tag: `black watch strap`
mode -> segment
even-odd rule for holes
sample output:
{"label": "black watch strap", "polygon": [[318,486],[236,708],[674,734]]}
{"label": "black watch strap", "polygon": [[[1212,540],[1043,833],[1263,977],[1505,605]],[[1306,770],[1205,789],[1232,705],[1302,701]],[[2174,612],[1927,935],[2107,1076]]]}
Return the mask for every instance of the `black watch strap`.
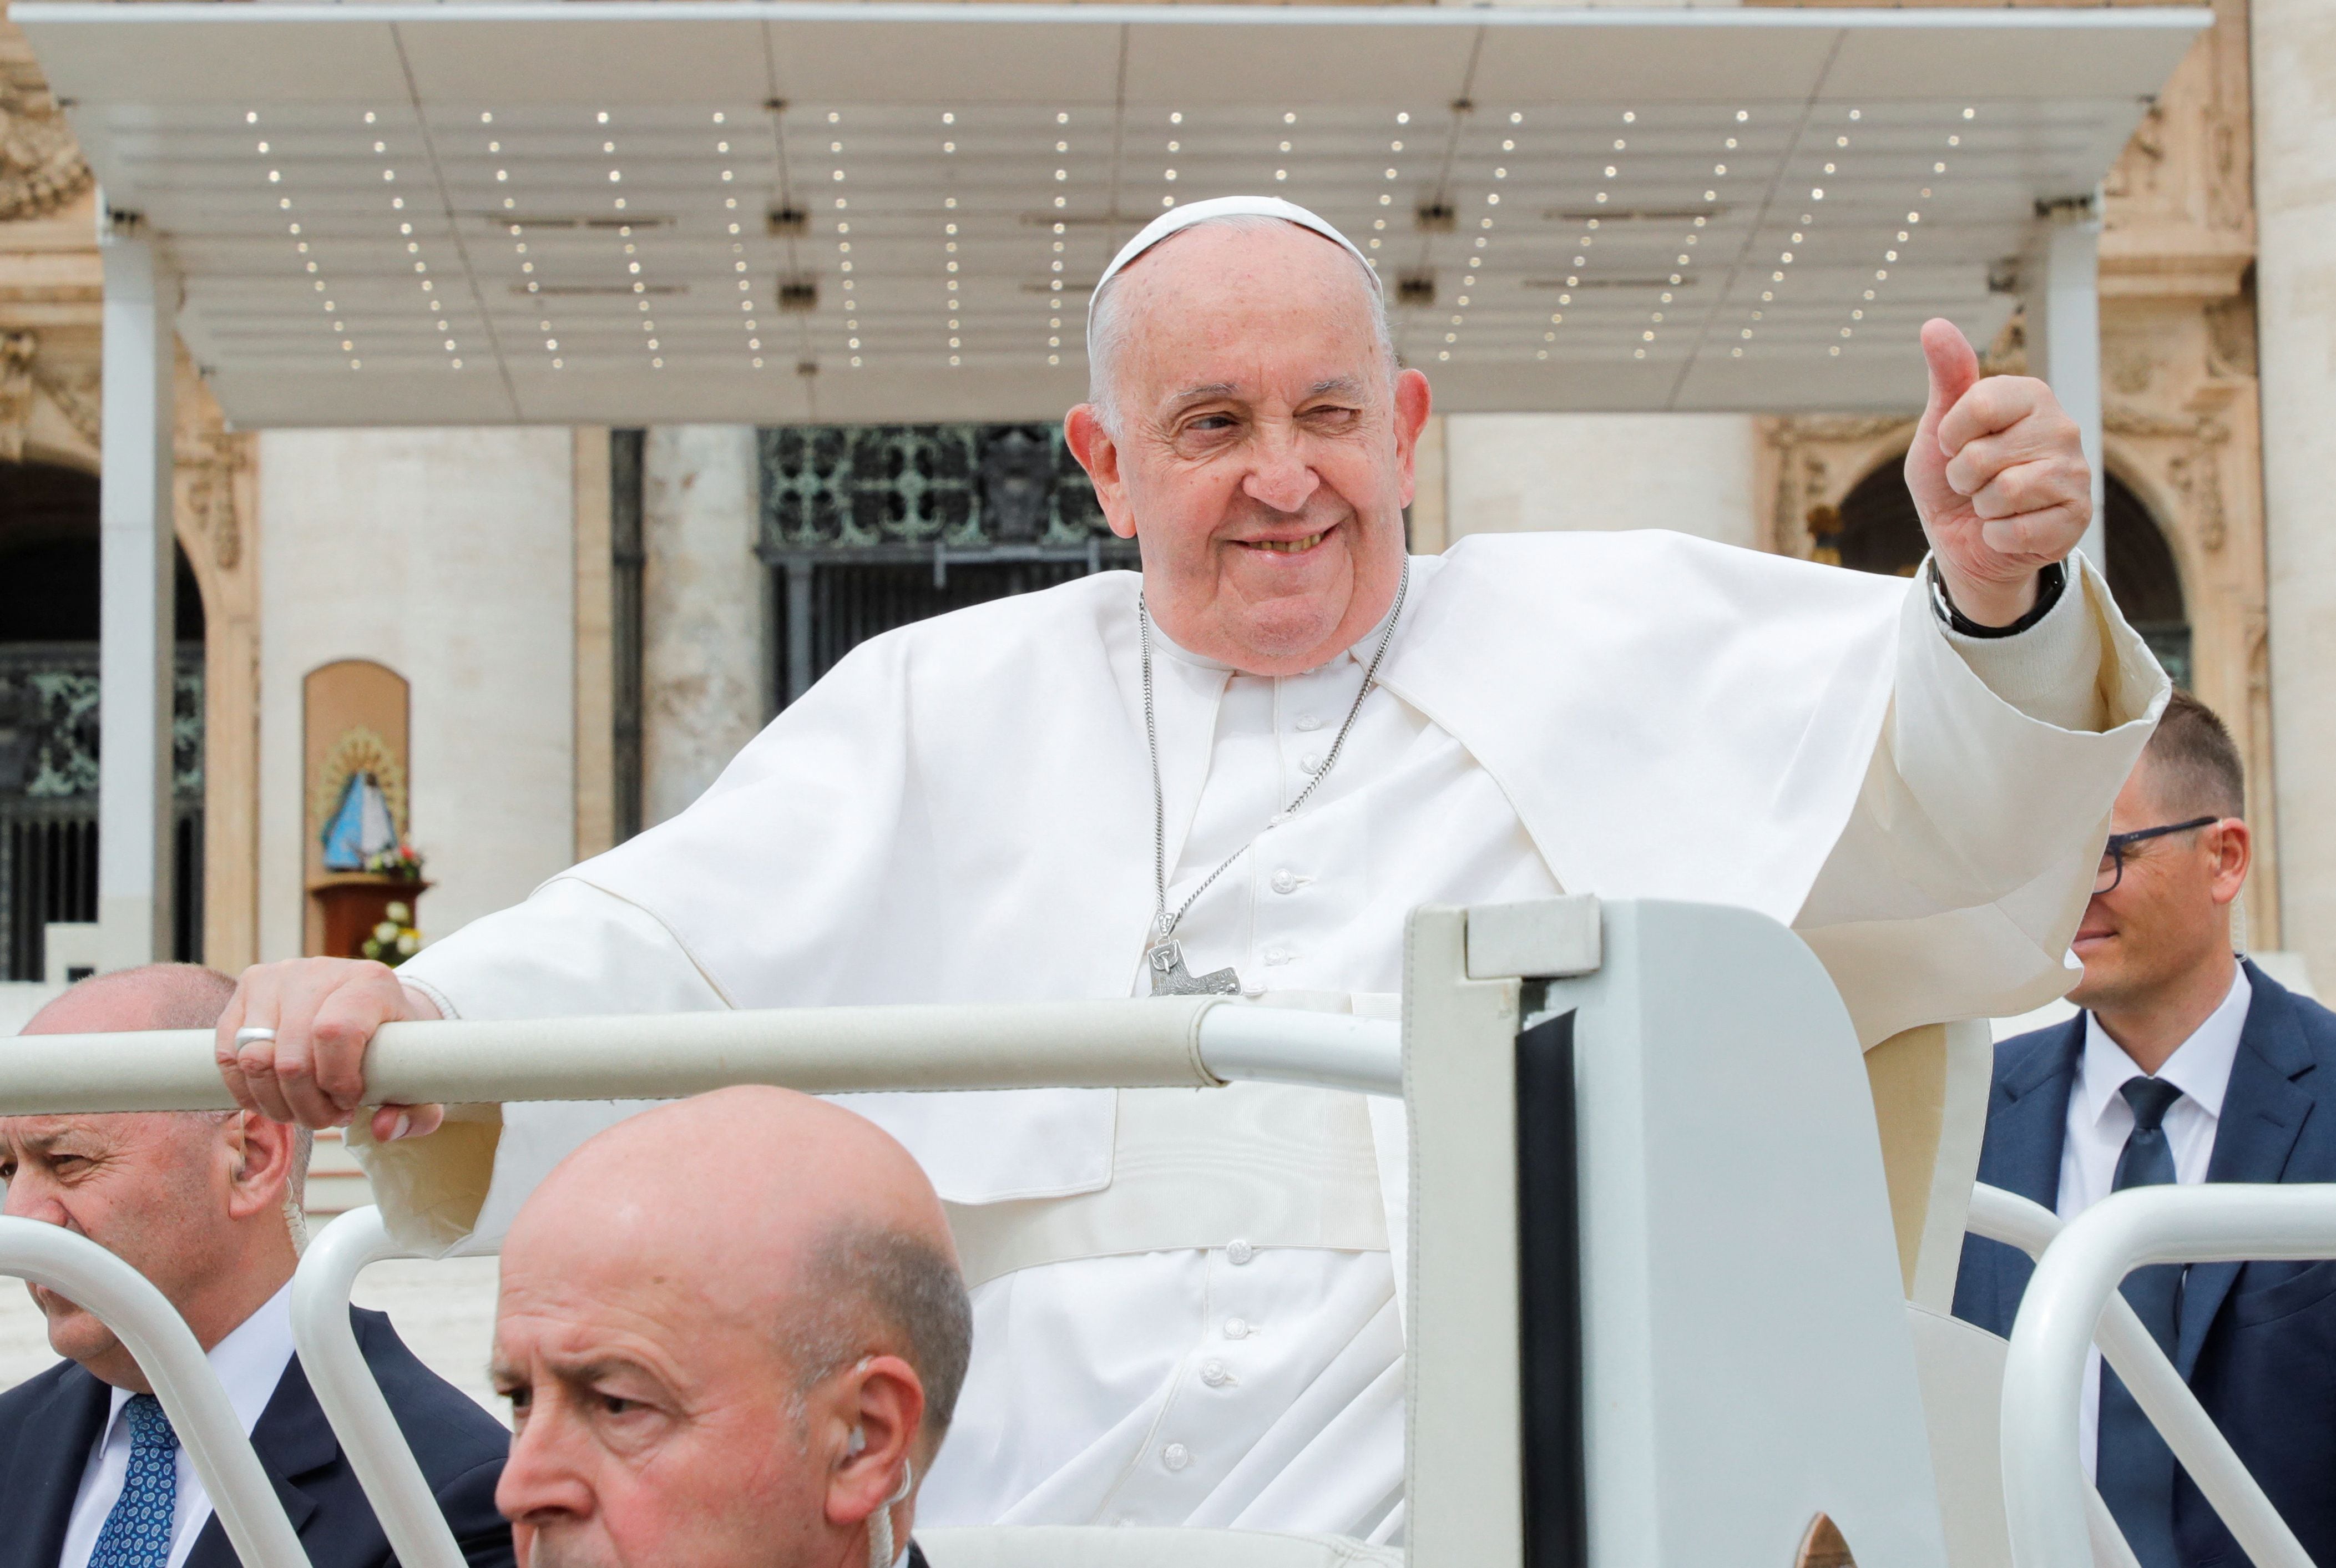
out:
{"label": "black watch strap", "polygon": [[1932,607],[1941,620],[1957,634],[1978,638],[2003,638],[2029,630],[2051,611],[2066,589],[2068,573],[2063,562],[2050,563],[2038,572],[2038,597],[2033,607],[2015,622],[2000,627],[1986,626],[1970,619],[1955,607],[1947,592],[1934,558],[1929,562],[1926,572]]}

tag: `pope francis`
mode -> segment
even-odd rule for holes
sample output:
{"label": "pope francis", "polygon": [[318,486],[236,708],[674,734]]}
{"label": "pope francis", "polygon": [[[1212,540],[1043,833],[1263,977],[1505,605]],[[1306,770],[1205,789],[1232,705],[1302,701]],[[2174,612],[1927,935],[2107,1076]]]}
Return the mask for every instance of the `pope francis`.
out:
{"label": "pope francis", "polygon": [[[1403,523],[1430,386],[1393,355],[1376,273],[1334,228],[1284,201],[1235,197],[1177,209],[1134,239],[1090,304],[1091,397],[1065,425],[1114,530],[1141,543],[1141,573],[1112,572],[911,625],[863,644],[755,739],[688,811],[432,946],[401,969],[318,958],[250,969],[219,1032],[221,1070],[246,1105],[312,1125],[347,1125],[365,1104],[363,1048],[381,1021],[1236,990],[1268,1004],[1375,1012],[1392,1008],[1407,911],[1578,891],[1741,903],[1792,923],[1830,969],[1867,1045],[1917,1023],[2021,1011],[2059,994],[2111,803],[2165,698],[2166,680],[2074,546],[2091,513],[2077,428],[2039,381],[1988,377],[1951,325],[1924,327],[1930,394],[1905,471],[1934,553],[1911,584],[1651,531],[1470,537],[1441,556],[1406,558]],[[859,1098],[919,1156],[949,1205],[976,1304],[975,1363],[920,1516],[933,1523],[1178,1523],[1397,1537],[1402,1530],[1402,1335],[1381,1176],[1397,1108],[1328,1092],[1252,1085],[1218,1093],[1069,1091]],[[376,1108],[353,1131],[395,1227],[441,1248],[492,1240],[549,1164],[624,1107],[545,1105],[442,1124],[439,1106]]]}

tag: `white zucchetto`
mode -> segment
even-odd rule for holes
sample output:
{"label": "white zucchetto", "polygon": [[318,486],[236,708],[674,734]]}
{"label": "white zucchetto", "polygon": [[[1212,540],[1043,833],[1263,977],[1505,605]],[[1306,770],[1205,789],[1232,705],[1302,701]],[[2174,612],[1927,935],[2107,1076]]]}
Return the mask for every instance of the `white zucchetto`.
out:
{"label": "white zucchetto", "polygon": [[1336,228],[1312,211],[1281,199],[1264,196],[1237,195],[1205,200],[1173,209],[1156,218],[1124,246],[1101,275],[1089,297],[1088,314],[1091,330],[1095,301],[1108,282],[1140,256],[1167,238],[1198,223],[1230,216],[1258,216],[1280,219],[1302,227],[1338,244],[1356,258],[1378,291],[1384,292],[1377,273],[1362,252]]}

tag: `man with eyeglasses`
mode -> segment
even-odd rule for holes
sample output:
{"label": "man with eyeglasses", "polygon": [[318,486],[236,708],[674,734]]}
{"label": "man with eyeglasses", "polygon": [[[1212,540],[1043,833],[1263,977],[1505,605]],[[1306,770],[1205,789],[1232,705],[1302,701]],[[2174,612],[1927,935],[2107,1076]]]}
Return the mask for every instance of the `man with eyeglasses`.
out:
{"label": "man with eyeglasses", "polygon": [[[2177,691],[2116,803],[2092,897],[2073,944],[2084,975],[2069,997],[2086,1010],[2070,1021],[1999,1044],[1980,1178],[2073,1217],[2116,1190],[2169,1182],[2336,1182],[2336,1014],[2282,987],[2233,951],[2232,913],[2252,863],[2240,757],[2224,726],[2208,707]],[[2336,1261],[2159,1265],[2129,1274],[2123,1290],[2315,1562],[2336,1560]],[[2144,1568],[2200,1568],[2247,1559],[2098,1351],[2088,1364],[2080,1427],[2084,1462]],[[1965,1246],[1953,1309],[1958,1316],[2007,1336],[2033,1266],[2013,1249],[1973,1237]]]}

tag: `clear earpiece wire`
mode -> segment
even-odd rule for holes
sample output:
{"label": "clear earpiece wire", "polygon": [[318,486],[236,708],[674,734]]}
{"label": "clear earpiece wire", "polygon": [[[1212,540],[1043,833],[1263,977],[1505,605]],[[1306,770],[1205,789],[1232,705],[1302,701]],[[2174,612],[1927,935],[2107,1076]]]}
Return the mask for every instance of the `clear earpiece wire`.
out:
{"label": "clear earpiece wire", "polygon": [[892,1525],[891,1509],[909,1495],[913,1481],[913,1466],[904,1460],[900,1482],[895,1491],[869,1520],[868,1544],[869,1547],[868,1568],[891,1568],[898,1555]]}

